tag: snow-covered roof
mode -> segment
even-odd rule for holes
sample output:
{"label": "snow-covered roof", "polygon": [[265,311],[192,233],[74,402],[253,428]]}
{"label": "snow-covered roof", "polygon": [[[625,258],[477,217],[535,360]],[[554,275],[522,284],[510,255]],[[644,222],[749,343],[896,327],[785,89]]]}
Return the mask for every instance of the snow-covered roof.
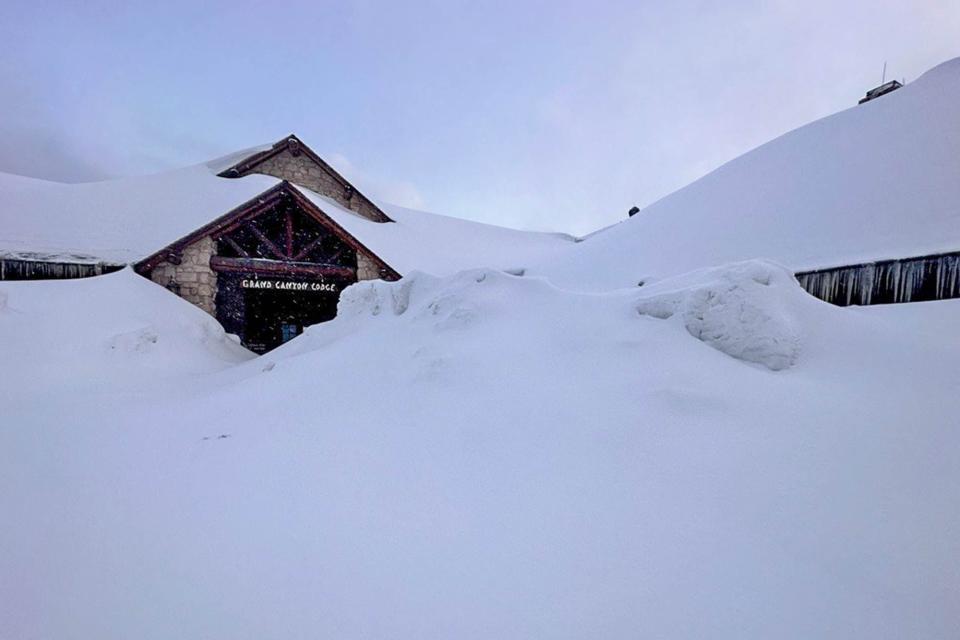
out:
{"label": "snow-covered roof", "polygon": [[902,89],[794,130],[732,161],[629,218],[582,241],[552,269],[554,277],[584,286],[627,286],[646,276],[665,276],[703,267],[754,258],[771,258],[798,271],[870,261],[960,250],[960,58],[939,65]]}
{"label": "snow-covered roof", "polygon": [[5,176],[0,181],[0,256],[23,256],[46,260],[132,262],[151,254],[280,182],[275,178],[257,174],[237,179],[217,178],[207,163],[153,175],[81,184],[66,184],[41,181],[24,181]]}
{"label": "snow-covered roof", "polygon": [[514,271],[528,270],[551,255],[574,244],[572,237],[564,234],[522,231],[409,209],[393,205],[382,205],[383,209],[395,221],[391,223],[373,222],[345,209],[332,200],[302,187],[298,187],[303,194],[342,227],[401,274],[416,270],[439,275],[449,275],[465,269],[483,267]]}
{"label": "snow-covered roof", "polygon": [[[256,174],[238,178],[221,178],[215,174],[258,151],[270,149],[270,144],[237,152],[206,163],[154,175],[80,184],[63,184],[0,173],[0,256],[52,261],[129,263],[140,261],[280,183],[277,178]],[[296,187],[373,252],[402,273],[416,269],[442,275],[473,267],[490,266],[506,269],[521,269],[544,251],[572,244],[570,236],[519,231],[381,204],[396,223],[379,223],[370,221],[305,188]]]}

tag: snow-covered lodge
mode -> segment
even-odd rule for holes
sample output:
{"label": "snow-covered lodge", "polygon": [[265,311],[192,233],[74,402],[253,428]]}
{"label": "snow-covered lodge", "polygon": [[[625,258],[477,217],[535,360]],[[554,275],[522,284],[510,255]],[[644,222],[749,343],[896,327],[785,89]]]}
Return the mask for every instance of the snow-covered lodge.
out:
{"label": "snow-covered lodge", "polygon": [[[130,203],[84,202],[85,209],[103,215],[109,207],[128,213],[128,220],[89,219],[92,226],[68,241],[83,246],[85,236],[107,236],[93,251],[64,250],[48,237],[38,244],[48,250],[8,252],[0,259],[3,279],[44,279],[96,275],[131,265],[136,271],[215,316],[228,332],[238,335],[248,348],[262,353],[299,334],[305,326],[333,318],[340,290],[361,279],[399,279],[399,273],[337,222],[328,212],[351,213],[374,224],[390,224],[391,218],[292,134],[267,148],[256,149],[231,159],[217,178],[230,183],[254,174],[276,178],[269,186],[261,180],[222,192],[208,187],[215,181],[182,179],[166,185],[182,193],[145,188],[131,195]],[[136,205],[148,196],[160,200],[146,216]],[[114,230],[94,227],[96,223],[119,226]],[[123,198],[123,194],[102,194],[109,200]]]}
{"label": "snow-covered lodge", "polygon": [[93,276],[129,267],[209,313],[253,351],[265,352],[299,334],[304,327],[335,317],[340,291],[356,281],[375,279],[394,280],[414,268],[441,274],[491,264],[507,269],[519,265],[521,258],[571,241],[565,235],[522,232],[392,207],[388,213],[292,134],[273,144],[251,149],[201,165],[155,175],[71,185],[0,174],[3,202],[0,211],[0,280],[51,279]]}
{"label": "snow-covered lodge", "polygon": [[[261,353],[299,334],[304,327],[334,318],[340,290],[360,280],[374,279],[397,280],[401,275],[325,212],[333,204],[379,225],[392,222],[388,215],[293,135],[268,148],[243,158],[220,173],[221,178],[235,179],[252,174],[271,175],[281,182],[135,263],[135,270],[214,315],[229,333],[237,334],[248,348]],[[326,198],[328,202],[307,196],[307,192]]]}

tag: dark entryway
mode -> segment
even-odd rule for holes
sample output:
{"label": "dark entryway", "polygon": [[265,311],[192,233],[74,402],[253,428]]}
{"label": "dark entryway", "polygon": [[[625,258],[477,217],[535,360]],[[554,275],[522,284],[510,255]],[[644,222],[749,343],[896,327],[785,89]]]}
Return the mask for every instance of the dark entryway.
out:
{"label": "dark entryway", "polygon": [[216,239],[216,255],[211,257],[210,266],[217,273],[216,314],[228,332],[237,334],[246,347],[258,353],[264,353],[296,337],[308,326],[335,318],[340,291],[356,281],[357,261],[356,249],[332,227],[308,211],[293,192],[280,191],[273,202],[265,201],[256,215],[241,219],[222,229]]}
{"label": "dark entryway", "polygon": [[257,353],[264,353],[298,336],[307,326],[334,319],[340,291],[351,282],[326,279],[299,279],[255,276],[247,274],[219,274],[216,309],[218,319],[228,332],[237,334],[246,347]]}
{"label": "dark entryway", "polygon": [[305,327],[335,318],[338,294],[322,292],[244,289],[245,317],[245,328],[243,337],[247,347],[257,352],[265,352],[299,335]]}

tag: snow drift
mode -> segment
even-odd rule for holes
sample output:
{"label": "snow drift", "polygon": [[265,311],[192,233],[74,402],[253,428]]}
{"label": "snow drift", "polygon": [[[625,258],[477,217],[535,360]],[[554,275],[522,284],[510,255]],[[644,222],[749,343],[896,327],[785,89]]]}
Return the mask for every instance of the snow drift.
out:
{"label": "snow drift", "polygon": [[[481,318],[509,314],[511,306],[519,299],[542,299],[552,296],[569,304],[572,300],[606,309],[618,302],[625,307],[632,304],[640,315],[665,320],[677,314],[690,335],[734,358],[763,365],[772,370],[786,369],[796,361],[800,347],[799,329],[790,307],[815,304],[798,286],[789,270],[771,263],[754,261],[692,274],[641,290],[595,296],[558,291],[543,279],[518,277],[494,270],[472,270],[444,280],[422,273],[413,273],[396,283],[378,281],[358,283],[343,293],[338,315],[353,329],[364,316],[401,315],[409,313],[413,324],[427,324],[435,331],[464,328]],[[327,327],[318,327],[315,332],[328,334]],[[566,317],[565,311],[558,311],[557,317]],[[298,343],[297,349],[307,348],[304,343]]]}
{"label": "snow drift", "polygon": [[[640,314],[662,319],[678,315],[687,331],[694,337],[735,358],[764,365],[772,370],[786,369],[796,361],[800,347],[799,329],[790,305],[809,305],[813,303],[797,287],[792,274],[785,268],[758,260],[681,278],[686,283],[679,289],[642,299],[636,308]],[[670,289],[673,281],[667,281],[654,288],[659,290]],[[691,284],[689,280],[700,280],[699,284]]]}
{"label": "snow drift", "polygon": [[126,381],[136,385],[143,382],[128,379],[130,375],[166,376],[207,372],[227,367],[252,357],[249,352],[227,337],[222,328],[213,318],[128,269],[104,276],[63,281],[0,282],[0,344],[4,369],[11,375],[28,375],[27,386],[39,386],[41,375],[46,382],[71,380],[78,385],[119,384]]}
{"label": "snow drift", "polygon": [[[949,636],[960,622],[953,603],[960,563],[957,469],[960,465],[958,342],[941,338],[955,327],[960,304],[952,302],[840,310],[805,296],[780,268],[767,263],[746,263],[657,284],[602,294],[564,292],[543,280],[478,269],[442,279],[418,273],[398,283],[361,283],[345,291],[341,314],[263,357],[244,361],[220,334],[207,334],[200,311],[127,272],[73,282],[2,285],[9,302],[1,312],[0,483],[0,635],[13,638],[578,637],[892,638]],[[79,388],[48,369],[76,370]]]}

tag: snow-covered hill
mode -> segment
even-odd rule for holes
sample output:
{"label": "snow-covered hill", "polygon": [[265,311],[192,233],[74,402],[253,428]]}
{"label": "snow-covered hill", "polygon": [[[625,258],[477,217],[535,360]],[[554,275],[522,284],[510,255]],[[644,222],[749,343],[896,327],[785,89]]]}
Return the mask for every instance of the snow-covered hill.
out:
{"label": "snow-covered hill", "polygon": [[542,270],[558,281],[582,287],[634,286],[639,280],[666,276],[697,268],[753,258],[768,258],[800,270],[960,250],[960,58],[942,64],[900,90],[797,129],[740,157],[647,208],[630,219],[593,235]]}
{"label": "snow-covered hill", "polygon": [[361,283],[346,291],[340,315],[264,357],[246,361],[195,308],[127,271],[85,280],[51,283],[0,283],[5,303],[0,311],[0,472],[0,636],[12,638],[599,638],[946,638],[960,625],[955,599],[960,571],[960,481],[959,342],[949,338],[960,314],[960,301],[839,310],[803,294],[787,272],[769,263],[749,262],[639,288],[602,294],[566,292],[538,279],[479,269],[443,279],[416,273],[397,283]]}

